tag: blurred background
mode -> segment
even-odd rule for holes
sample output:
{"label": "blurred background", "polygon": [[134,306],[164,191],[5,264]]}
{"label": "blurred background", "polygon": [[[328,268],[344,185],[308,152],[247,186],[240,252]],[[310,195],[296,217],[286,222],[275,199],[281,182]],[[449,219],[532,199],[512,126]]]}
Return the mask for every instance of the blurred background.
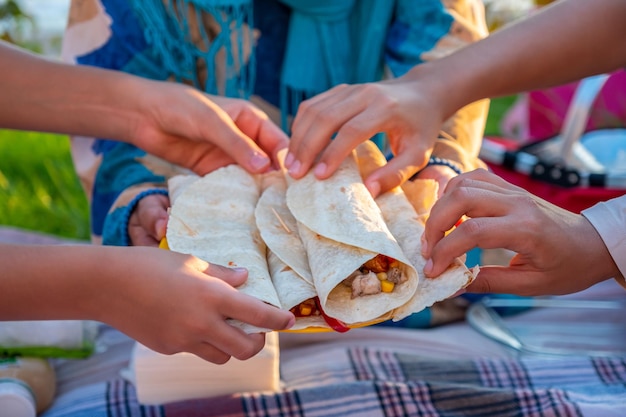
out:
{"label": "blurred background", "polygon": [[[0,129],[0,226],[8,226],[84,240],[89,240],[89,221],[87,201],[74,171],[70,153],[69,142],[67,136],[27,132],[20,132]],[[70,0],[0,0],[0,38],[44,55],[52,59],[59,59],[63,32],[66,24]],[[484,0],[488,25],[492,31],[511,21],[524,17],[535,7],[547,1],[543,0]],[[486,129],[487,134],[494,135],[499,133],[499,121],[516,97],[493,100]]]}

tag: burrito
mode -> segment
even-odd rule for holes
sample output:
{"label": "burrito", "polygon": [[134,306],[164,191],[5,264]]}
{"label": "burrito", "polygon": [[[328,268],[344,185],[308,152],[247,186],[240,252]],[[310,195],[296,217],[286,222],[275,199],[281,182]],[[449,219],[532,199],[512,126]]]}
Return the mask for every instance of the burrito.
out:
{"label": "burrito", "polygon": [[[437,279],[419,278],[425,262],[420,249],[425,217],[430,209],[423,204],[436,199],[436,183],[427,182],[407,193],[399,187],[372,199],[361,178],[387,161],[373,144],[368,141],[347,158],[331,178],[319,182],[311,173],[296,181],[283,171],[254,176],[234,164],[203,176],[181,175],[168,181],[172,202],[166,240],[171,250],[191,254],[212,263],[248,268],[249,277],[239,290],[274,306],[292,311],[297,319],[292,331],[343,331],[390,319],[399,320],[451,295],[471,281],[472,275],[460,259]],[[249,333],[268,330],[233,321],[231,323]]]}
{"label": "burrito", "polygon": [[[255,209],[260,196],[261,188],[258,180],[238,165],[229,165],[201,177],[193,175],[184,175],[173,177],[168,184],[172,198],[166,235],[167,243],[170,250],[193,255],[208,262],[230,267],[245,267],[248,271],[248,280],[237,289],[279,308],[281,304],[271,280],[266,260],[266,246],[261,237],[255,221]],[[232,321],[235,326],[242,327],[246,332],[260,331],[251,326]]]}
{"label": "burrito", "polygon": [[285,196],[286,192],[286,182],[281,172],[269,172],[263,179],[263,190],[255,211],[256,224],[267,247],[267,259],[270,276],[282,308],[290,310],[296,317],[296,322],[290,330],[295,331],[310,328],[316,328],[331,329],[324,319],[319,310],[316,290],[314,286],[309,266],[307,253],[300,239],[296,222],[286,206]]}
{"label": "burrito", "polygon": [[[299,224],[289,209],[286,202],[286,194],[287,186],[286,179],[279,173],[269,173],[263,180],[265,186],[255,212],[257,224],[262,237],[268,248],[268,264],[271,278],[283,308],[288,309],[296,316],[296,322],[290,331],[313,331],[334,330],[340,332],[344,332],[354,327],[371,324],[367,322],[344,322],[327,313],[321,300],[310,268],[311,260],[302,240],[300,230],[303,226]],[[380,279],[374,275],[380,291]],[[335,264],[327,263],[328,267],[332,268]],[[347,251],[352,250],[346,246]]]}
{"label": "burrito", "polygon": [[[380,195],[375,201],[382,213],[386,223],[413,267],[418,271],[422,272],[427,260],[421,255],[421,239],[427,214],[436,200],[437,190],[437,183],[432,180],[415,180]],[[446,299],[469,284],[476,275],[466,267],[463,259],[459,258],[454,261],[445,272],[435,278],[424,278],[419,281],[417,289],[406,303],[394,310],[392,317],[394,321],[399,320],[430,306],[436,302]],[[371,172],[387,163],[386,159],[373,142],[367,140],[356,148],[360,172],[363,178],[367,177]]]}
{"label": "burrito", "polygon": [[286,203],[289,211],[296,220],[297,229],[307,255],[313,283],[318,295],[320,307],[326,315],[353,327],[372,321],[381,321],[389,318],[392,311],[406,303],[413,295],[417,288],[419,278],[416,270],[411,264],[385,223],[381,212],[363,183],[359,171],[354,152],[329,179],[318,181],[311,171],[298,181],[285,174],[287,180]]}

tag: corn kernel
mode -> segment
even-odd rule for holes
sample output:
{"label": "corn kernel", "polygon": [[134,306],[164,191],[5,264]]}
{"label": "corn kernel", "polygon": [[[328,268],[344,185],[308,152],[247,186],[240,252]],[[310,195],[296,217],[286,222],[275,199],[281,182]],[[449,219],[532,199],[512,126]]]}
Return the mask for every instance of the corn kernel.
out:
{"label": "corn kernel", "polygon": [[312,310],[311,306],[305,304],[301,304],[299,308],[300,315],[303,316],[307,316],[311,315],[312,311]]}
{"label": "corn kernel", "polygon": [[381,286],[382,292],[384,292],[388,293],[392,292],[395,286],[396,285],[392,282],[387,280],[383,280],[382,282],[381,280]]}
{"label": "corn kernel", "polygon": [[159,248],[168,250],[169,248],[166,237],[165,239],[164,237],[160,242],[159,244]]}
{"label": "corn kernel", "polygon": [[388,277],[386,272],[380,272],[376,274],[377,278],[382,281],[387,280],[387,276]]}

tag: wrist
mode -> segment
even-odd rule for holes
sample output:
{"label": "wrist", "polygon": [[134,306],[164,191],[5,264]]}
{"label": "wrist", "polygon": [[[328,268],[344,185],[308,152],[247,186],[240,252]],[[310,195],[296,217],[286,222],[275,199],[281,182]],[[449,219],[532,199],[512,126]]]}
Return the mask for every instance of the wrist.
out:
{"label": "wrist", "polygon": [[446,120],[453,115],[460,109],[481,97],[472,98],[472,92],[470,88],[472,84],[463,68],[456,63],[458,60],[453,57],[446,57],[418,65],[413,68],[403,76],[408,82],[412,84],[412,90],[424,95],[432,100],[440,110],[442,114],[442,120]]}
{"label": "wrist", "polygon": [[435,166],[446,167],[452,170],[457,175],[461,175],[463,172],[462,168],[456,163],[448,159],[436,157],[437,156],[431,156],[428,161],[426,168],[428,167]]}

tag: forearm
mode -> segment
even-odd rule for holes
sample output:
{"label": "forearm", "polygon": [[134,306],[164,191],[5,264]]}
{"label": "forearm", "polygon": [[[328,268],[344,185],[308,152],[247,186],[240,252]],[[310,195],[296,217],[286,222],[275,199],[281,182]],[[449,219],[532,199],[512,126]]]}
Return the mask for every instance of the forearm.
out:
{"label": "forearm", "polygon": [[71,66],[42,58],[15,48],[0,42],[0,72],[3,78],[3,91],[0,97],[0,127],[14,129],[22,129],[81,135],[86,136],[109,137],[128,140],[140,119],[137,89],[138,78],[128,75],[85,66]]}
{"label": "forearm", "polygon": [[0,262],[2,269],[0,284],[0,320],[69,319],[79,319],[102,320],[103,306],[112,305],[106,298],[115,298],[112,289],[120,291],[119,283],[114,282],[124,275],[123,259],[125,255],[121,248],[107,248],[84,245],[60,246],[0,245]]}
{"label": "forearm", "polygon": [[590,75],[609,71],[626,65],[626,44],[620,40],[626,38],[626,0],[564,0],[547,7],[533,16],[496,32],[489,37],[442,59],[425,64],[412,70],[410,76],[415,78],[426,77],[430,74],[435,74],[432,78],[437,82],[428,88],[435,88],[439,95],[446,98],[446,115],[450,115],[462,106],[482,98],[502,96],[532,89],[542,88],[575,80]]}

